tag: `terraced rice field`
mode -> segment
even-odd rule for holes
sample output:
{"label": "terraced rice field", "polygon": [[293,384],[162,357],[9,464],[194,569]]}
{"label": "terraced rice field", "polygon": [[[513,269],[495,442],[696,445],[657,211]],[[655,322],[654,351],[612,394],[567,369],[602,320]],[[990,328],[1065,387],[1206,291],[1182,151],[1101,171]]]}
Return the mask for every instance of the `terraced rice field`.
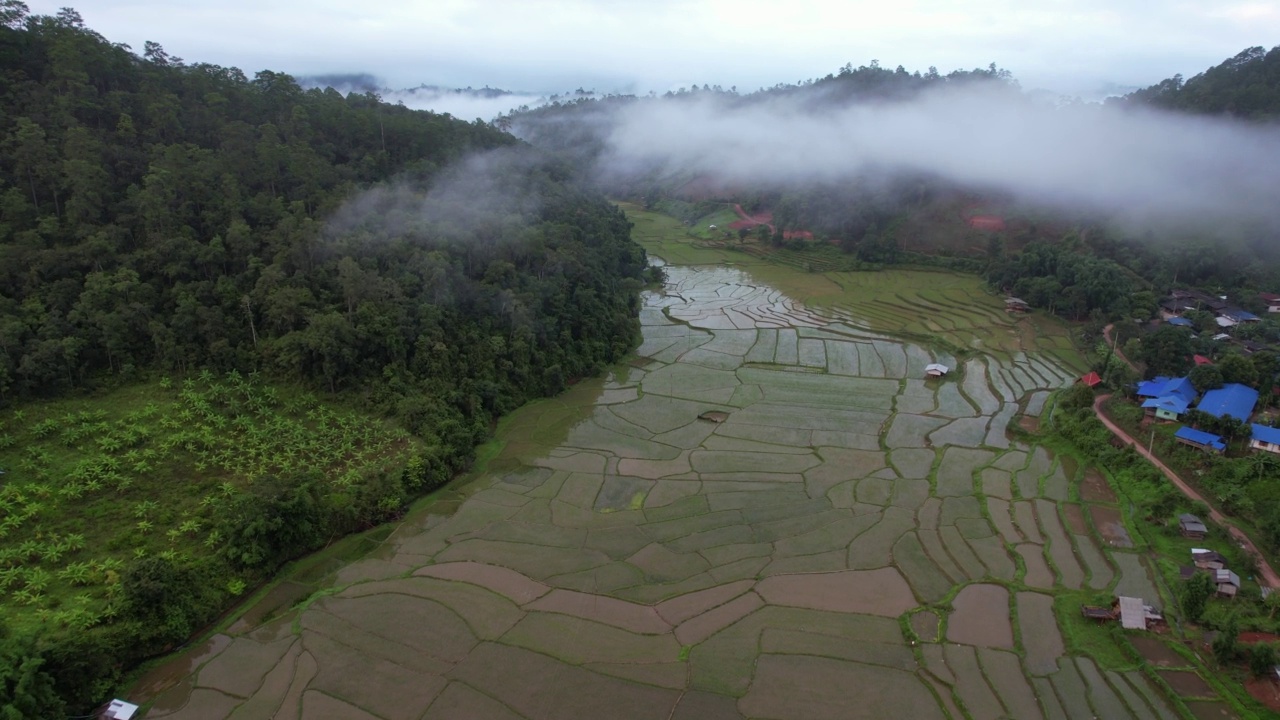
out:
{"label": "terraced rice field", "polygon": [[[1178,718],[1147,674],[1104,670],[1088,658],[1068,656],[1053,610],[1053,594],[1075,588],[1150,587],[1141,558],[1100,542],[1085,512],[1067,517],[1060,501],[1078,499],[1079,478],[1043,448],[1020,446],[1004,433],[1020,404],[1076,374],[1050,353],[978,354],[943,381],[922,379],[927,362],[955,362],[945,351],[883,332],[878,324],[807,305],[735,268],[670,266],[666,292],[648,294],[641,317],[645,334],[635,362],[512,415],[498,431],[504,447],[479,475],[407,519],[374,550],[352,563],[315,566],[293,581],[321,590],[296,607],[279,598],[197,650],[138,684],[135,700],[158,700],[148,718],[654,718]],[[964,316],[959,306],[921,298],[938,327]],[[967,310],[975,324],[1005,320],[986,311]]]}

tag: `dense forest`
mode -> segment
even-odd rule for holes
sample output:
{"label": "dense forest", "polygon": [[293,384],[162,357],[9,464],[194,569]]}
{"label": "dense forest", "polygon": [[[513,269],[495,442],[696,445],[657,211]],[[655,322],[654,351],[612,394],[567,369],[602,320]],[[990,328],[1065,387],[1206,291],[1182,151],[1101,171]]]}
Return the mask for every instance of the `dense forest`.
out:
{"label": "dense forest", "polygon": [[[648,262],[621,212],[577,180],[572,167],[536,152],[495,127],[382,103],[377,96],[303,89],[288,75],[183,62],[149,41],[140,55],[91,31],[73,10],[34,16],[19,2],[3,0],[0,11],[0,409],[155,378],[228,375],[230,384],[184,381],[181,398],[218,428],[250,411],[227,392],[240,393],[260,411],[273,401],[261,378],[308,387],[397,420],[420,449],[397,474],[377,473],[337,491],[314,473],[247,478],[220,501],[209,552],[149,556],[111,573],[110,611],[85,627],[0,628],[0,695],[12,694],[5,711],[24,717],[61,717],[102,700],[123,669],[184,639],[216,615],[245,583],[269,576],[279,564],[338,535],[394,515],[412,495],[437,486],[466,466],[498,415],[603,367],[632,348],[639,332],[635,313]],[[5,476],[4,530],[38,521],[40,485],[25,484],[26,461]],[[40,594],[25,545],[0,556],[0,593]],[[62,428],[69,447],[103,424],[69,418]],[[134,432],[134,453],[148,442]],[[13,516],[15,501],[31,512]]]}

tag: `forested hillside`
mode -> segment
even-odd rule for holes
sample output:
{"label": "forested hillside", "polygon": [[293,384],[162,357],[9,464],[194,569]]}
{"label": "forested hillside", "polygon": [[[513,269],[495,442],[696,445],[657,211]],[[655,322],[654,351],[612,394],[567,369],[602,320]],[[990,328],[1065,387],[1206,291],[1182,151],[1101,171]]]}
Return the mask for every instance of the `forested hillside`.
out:
{"label": "forested hillside", "polygon": [[[149,41],[141,56],[96,34],[71,9],[40,17],[13,0],[0,2],[0,480],[0,617],[0,685],[0,709],[29,717],[63,716],[102,699],[123,670],[195,631],[284,562],[343,534],[395,516],[413,496],[443,483],[467,465],[498,415],[616,361],[636,342],[638,293],[648,262],[620,211],[577,181],[574,170],[487,125],[381,103],[378,97],[302,88],[288,75],[186,63]],[[75,408],[112,388],[133,393],[125,407]]]}
{"label": "forested hillside", "polygon": [[1176,75],[1150,87],[1139,90],[1115,102],[1146,105],[1201,114],[1222,114],[1257,120],[1273,119],[1280,114],[1280,45],[1269,50],[1259,46],[1246,49],[1235,56],[1188,79]]}

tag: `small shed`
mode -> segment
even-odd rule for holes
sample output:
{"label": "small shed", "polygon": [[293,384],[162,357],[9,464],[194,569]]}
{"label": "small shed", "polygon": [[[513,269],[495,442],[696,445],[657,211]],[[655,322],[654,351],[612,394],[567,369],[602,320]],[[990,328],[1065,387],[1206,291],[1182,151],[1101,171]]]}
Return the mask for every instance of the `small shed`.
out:
{"label": "small shed", "polygon": [[1226,445],[1220,436],[1184,426],[1175,433],[1175,439],[1180,443],[1195,448],[1204,452],[1221,453],[1225,451]]}
{"label": "small shed", "polygon": [[1214,571],[1225,568],[1227,564],[1227,559],[1222,555],[1215,551],[1199,548],[1192,548],[1191,553],[1192,561],[1197,569]]}
{"label": "small shed", "polygon": [[1193,361],[1196,366],[1213,365],[1214,363],[1211,359],[1205,356],[1196,353],[1193,357]]}
{"label": "small shed", "polygon": [[1097,372],[1092,371],[1080,378],[1080,382],[1091,388],[1095,387],[1103,381]]}
{"label": "small shed", "polygon": [[926,375],[930,377],[941,377],[945,375],[949,372],[949,368],[945,365],[938,363],[931,363],[926,366],[925,371]]}
{"label": "small shed", "polygon": [[1200,518],[1192,514],[1183,514],[1178,517],[1181,534],[1185,537],[1197,539],[1204,538],[1207,534],[1207,528]]}
{"label": "small shed", "polygon": [[1219,596],[1228,597],[1235,597],[1239,590],[1241,583],[1239,576],[1226,568],[1215,570],[1215,582],[1217,586],[1217,592]]}
{"label": "small shed", "polygon": [[1101,622],[1108,621],[1115,619],[1115,614],[1112,608],[1100,606],[1082,605],[1081,611],[1083,617]]}
{"label": "small shed", "polygon": [[140,706],[117,699],[113,699],[102,712],[99,717],[105,720],[130,720],[137,712]]}
{"label": "small shed", "polygon": [[1129,629],[1145,630],[1147,626],[1147,614],[1142,598],[1120,596],[1118,600],[1119,612],[1122,628]]}
{"label": "small shed", "polygon": [[1006,311],[1011,312],[1029,312],[1031,308],[1028,302],[1015,297],[1010,297],[1005,299]]}
{"label": "small shed", "polygon": [[1190,320],[1176,315],[1175,317],[1169,318],[1166,322],[1171,325],[1183,327],[1194,327],[1194,323]]}

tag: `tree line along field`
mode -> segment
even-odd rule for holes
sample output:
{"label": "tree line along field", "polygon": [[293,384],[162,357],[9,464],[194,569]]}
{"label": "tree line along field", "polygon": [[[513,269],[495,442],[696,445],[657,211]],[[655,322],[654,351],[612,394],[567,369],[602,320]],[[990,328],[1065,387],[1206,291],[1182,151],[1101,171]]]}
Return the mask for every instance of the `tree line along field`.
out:
{"label": "tree line along field", "polygon": [[[384,421],[325,402],[305,392],[233,373],[221,377],[206,372],[178,381],[167,379],[108,392],[92,399],[29,404],[6,412],[0,428],[0,467],[6,472],[0,491],[0,600],[7,620],[14,625],[48,624],[58,628],[87,629],[119,615],[123,601],[121,578],[129,561],[157,556],[180,564],[227,551],[225,506],[236,496],[252,491],[254,479],[302,476],[323,477],[325,495],[357,494],[375,472],[399,471],[422,442]],[[229,566],[210,580],[227,597],[239,596],[256,577]]]}
{"label": "tree line along field", "polygon": [[[205,646],[142,679],[133,699],[155,702],[150,716],[176,719],[243,715],[385,717],[849,718],[862,717],[1174,718],[1240,709],[1216,687],[1192,687],[1172,672],[1200,678],[1203,668],[1155,640],[1154,651],[1079,618],[1080,602],[1106,602],[1114,592],[1171,601],[1157,585],[1140,539],[1124,536],[1125,504],[1094,471],[1006,429],[1016,414],[1041,415],[1050,391],[1075,375],[1042,352],[1008,363],[977,352],[941,382],[921,379],[928,361],[955,362],[949,351],[895,338],[814,309],[735,268],[667,266],[667,289],[647,295],[640,317],[645,337],[632,362],[512,414],[499,426],[499,448],[481,472],[410,517],[365,557],[284,578],[306,586],[302,603],[265,598],[253,622],[229,624]],[[1162,647],[1176,660],[1145,661]]]}

